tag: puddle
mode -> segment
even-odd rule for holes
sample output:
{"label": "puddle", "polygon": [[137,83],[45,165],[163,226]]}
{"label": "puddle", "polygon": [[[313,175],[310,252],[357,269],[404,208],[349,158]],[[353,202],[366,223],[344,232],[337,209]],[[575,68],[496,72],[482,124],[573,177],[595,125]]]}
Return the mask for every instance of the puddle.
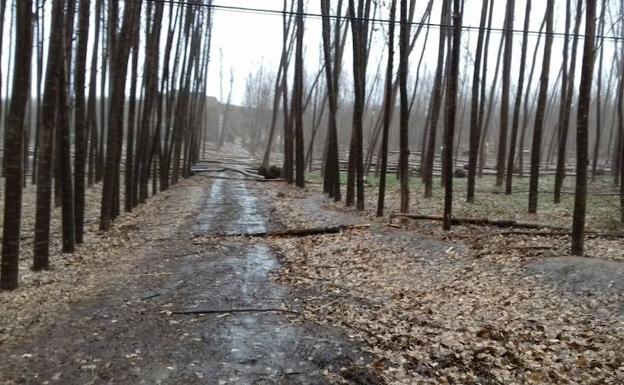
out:
{"label": "puddle", "polygon": [[[326,384],[322,372],[326,366],[346,357],[354,361],[360,360],[360,353],[335,332],[313,325],[292,323],[279,313],[271,312],[249,312],[205,317],[204,341],[208,355],[215,358],[204,365],[202,371],[206,378],[213,378],[215,383],[224,384]],[[219,280],[210,284],[210,291],[219,298],[201,298],[201,305],[223,309],[256,309],[281,308],[288,299],[288,289],[273,282],[270,276],[280,265],[272,250],[265,244],[244,239],[231,238],[224,241],[225,251],[206,255],[201,269]],[[203,234],[233,234],[266,231],[268,225],[268,213],[256,195],[258,191],[248,189],[244,181],[228,179],[215,179],[205,205],[193,232]]]}

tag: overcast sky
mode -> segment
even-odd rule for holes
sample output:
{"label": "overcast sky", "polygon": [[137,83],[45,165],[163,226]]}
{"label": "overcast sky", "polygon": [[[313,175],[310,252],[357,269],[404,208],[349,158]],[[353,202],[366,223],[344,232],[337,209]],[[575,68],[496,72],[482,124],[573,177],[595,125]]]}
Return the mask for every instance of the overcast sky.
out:
{"label": "overcast sky", "polygon": [[[233,70],[235,83],[233,101],[240,102],[243,95],[245,77],[262,63],[269,68],[276,68],[281,54],[282,20],[281,15],[258,14],[254,13],[216,10],[214,16],[213,50],[209,94],[219,97],[219,85],[220,49],[223,53],[223,68],[225,80],[225,99],[227,94],[230,69]],[[305,38],[306,52],[305,62],[307,71],[316,71],[318,67],[321,32],[320,20],[309,17],[306,21],[306,33]],[[281,11],[284,0],[213,0],[219,5],[249,7]],[[375,43],[369,65],[369,74],[376,70],[386,37],[385,26],[376,26]],[[478,27],[481,9],[481,0],[466,0],[463,25]],[[432,27],[423,65],[430,71],[435,67],[437,46],[438,30]],[[532,8],[530,30],[538,31],[544,16],[545,1],[532,1]],[[562,37],[554,37],[552,66],[555,77],[561,64]],[[565,16],[564,1],[558,0],[555,6],[555,32],[563,32]],[[495,1],[494,8],[493,28],[502,28],[503,24],[505,1]],[[516,0],[514,29],[521,30],[523,26],[526,1]],[[466,50],[473,51],[476,44],[477,31],[465,31],[463,35],[464,52],[461,59],[465,59]],[[500,36],[497,31],[492,34],[490,45],[490,74],[493,73]],[[521,34],[515,34],[514,39],[514,61],[516,71],[520,58]],[[426,0],[416,0],[415,21],[419,21],[427,4]],[[320,14],[319,0],[309,0],[307,4],[307,13]],[[439,23],[441,1],[435,1],[432,13],[431,23]],[[420,55],[422,45],[418,44],[411,57],[413,70]],[[352,64],[350,53],[351,48],[347,47],[345,59],[345,68],[349,68]],[[529,55],[531,55],[537,39],[533,35],[529,41]],[[384,19],[388,18],[387,9],[383,8],[378,18]],[[582,39],[579,43],[579,55],[577,77],[580,72],[580,55],[582,44]],[[544,38],[538,53],[540,61]],[[423,42],[424,30],[419,41]],[[608,43],[611,49],[614,43]]]}
{"label": "overcast sky", "polygon": [[[257,70],[261,66],[274,73],[278,65],[282,47],[282,16],[278,14],[259,13],[216,9],[214,15],[212,50],[208,93],[213,96],[220,97],[220,69],[222,65],[225,80],[223,100],[228,96],[230,71],[234,74],[233,102],[239,104],[243,101],[245,79],[249,73]],[[319,69],[319,49],[321,41],[321,22],[319,18],[306,18],[305,45],[305,65],[308,76],[313,76]],[[369,77],[373,75],[382,59],[382,69],[386,64],[383,56],[387,25],[376,24],[369,66]],[[254,8],[282,11],[283,0],[213,0],[215,5]],[[429,41],[424,58],[424,71],[432,72],[436,64],[438,29],[431,27]],[[468,64],[466,72],[470,74],[471,56],[476,44],[477,31],[465,30],[463,34],[462,65]],[[479,22],[482,0],[466,0],[463,25],[477,27]],[[545,2],[533,0],[530,31],[538,31],[544,15]],[[489,60],[489,81],[493,76],[500,36],[499,32],[493,32],[491,38]],[[552,79],[556,78],[561,62],[562,37],[555,37],[553,48]],[[564,32],[564,10],[565,0],[555,0],[555,32]],[[10,74],[7,70],[9,23],[5,22],[5,36],[2,53],[3,82],[6,86]],[[506,1],[494,1],[493,28],[502,28]],[[344,61],[344,78],[346,87],[350,86],[352,60],[349,34]],[[516,0],[514,29],[522,30],[526,0]],[[410,72],[413,76],[422,50],[424,30],[411,56]],[[514,65],[513,74],[517,74],[522,34],[514,34]],[[306,13],[320,14],[320,0],[306,0]],[[441,1],[435,0],[430,22],[436,24],[440,22]],[[416,0],[415,22],[420,21],[428,0]],[[606,72],[614,62],[612,57],[614,42],[606,42],[607,60]],[[388,19],[388,10],[383,5],[375,18]],[[532,54],[537,38],[533,34],[529,40],[529,57]],[[607,15],[607,25],[611,25],[620,15]],[[538,51],[537,60],[541,61],[543,38],[542,45]],[[609,30],[604,34],[615,35],[618,30]],[[46,30],[49,25],[49,8],[47,10]],[[577,74],[577,80],[580,73],[580,53]],[[536,87],[538,75],[536,74],[532,87]],[[582,39],[579,43],[579,54],[582,49]],[[2,94],[6,93],[4,86]],[[221,64],[221,51],[223,59]]]}

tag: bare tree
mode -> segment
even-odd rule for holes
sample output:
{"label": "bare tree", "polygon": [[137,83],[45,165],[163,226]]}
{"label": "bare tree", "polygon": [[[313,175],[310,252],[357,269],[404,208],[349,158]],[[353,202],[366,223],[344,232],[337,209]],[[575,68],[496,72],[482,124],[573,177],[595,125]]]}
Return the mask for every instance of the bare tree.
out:
{"label": "bare tree", "polygon": [[531,169],[529,187],[529,213],[537,213],[539,173],[541,154],[542,130],[543,130],[545,110],[548,93],[548,88],[551,54],[553,38],[553,16],[554,0],[547,0],[546,15],[546,35],[539,91],[533,136],[533,140],[531,154]]}
{"label": "bare tree", "polygon": [[475,188],[476,168],[480,135],[479,114],[479,106],[480,102],[479,98],[481,85],[480,76],[483,47],[485,31],[485,27],[488,11],[488,0],[483,0],[482,3],[479,32],[478,37],[475,57],[471,96],[471,109],[470,128],[469,153],[467,191],[467,202],[474,203]]}
{"label": "bare tree", "polygon": [[[385,196],[388,153],[389,130],[393,104],[392,96],[393,80],[394,43],[396,11],[396,0],[392,0],[390,8],[390,22],[388,32],[388,61],[386,74],[385,85],[383,128],[381,147],[381,166],[379,180],[379,192],[377,210],[377,216],[380,217],[384,215]],[[404,0],[402,0],[401,8],[404,6]],[[403,16],[403,10],[401,10],[401,16]]]}
{"label": "bare tree", "polygon": [[63,10],[64,0],[53,0],[52,5],[52,11],[50,28],[51,32],[48,51],[46,75],[42,108],[42,118],[43,122],[37,180],[37,190],[33,270],[49,270],[49,247],[52,181],[52,161],[56,113],[60,84],[59,77],[63,60],[63,42],[64,36],[63,31],[64,15]]}
{"label": "bare tree", "polygon": [[[509,150],[507,162],[507,169],[505,182],[505,194],[512,194],[512,186],[514,170],[514,165],[518,132],[524,85],[524,79],[526,66],[528,38],[531,9],[531,0],[527,0],[526,4],[524,20],[523,37],[522,42],[519,75],[516,92],[513,116]],[[526,99],[525,103],[529,101]]]}
{"label": "bare tree", "polygon": [[449,58],[450,66],[446,83],[446,112],[447,116],[446,125],[444,133],[443,167],[446,169],[444,183],[445,187],[444,214],[443,228],[446,230],[451,230],[453,195],[453,175],[452,171],[453,141],[456,122],[457,98],[457,93],[460,61],[462,22],[462,0],[454,0],[453,5],[453,25],[451,57]]}
{"label": "bare tree", "polygon": [[[579,90],[577,121],[577,170],[575,200],[573,219],[572,236],[572,244],[571,253],[577,255],[583,255],[584,251],[584,231],[586,210],[588,175],[588,132],[591,94],[594,63],[594,56],[596,17],[596,0],[586,0],[586,7],[585,34],[583,53],[582,69]],[[577,13],[582,12],[579,6]]]}
{"label": "bare tree", "polygon": [[32,0],[20,0],[16,5],[16,44],[14,52],[15,57],[12,77],[13,81],[11,103],[7,118],[8,124],[5,141],[5,172],[4,219],[2,246],[2,256],[0,268],[0,290],[12,290],[18,288],[18,272],[20,243],[23,169],[23,138],[25,114],[30,92],[32,38]]}
{"label": "bare tree", "polygon": [[509,104],[510,94],[511,72],[511,64],[513,45],[513,36],[515,0],[507,0],[504,33],[504,41],[505,39],[503,58],[502,87],[500,118],[500,128],[499,135],[498,152],[496,168],[496,186],[502,186],[504,180],[505,164],[505,158],[507,146],[507,138],[509,122]]}
{"label": "bare tree", "polygon": [[399,159],[400,195],[400,212],[407,213],[409,209],[409,134],[408,130],[409,118],[409,104],[407,88],[407,84],[409,60],[409,50],[408,43],[410,31],[407,18],[407,0],[401,0],[400,21],[401,21],[399,43],[400,50],[399,67],[400,108],[399,135],[400,154]]}
{"label": "bare tree", "polygon": [[298,0],[297,14],[296,19],[296,42],[295,65],[293,92],[293,106],[295,125],[295,158],[296,180],[296,185],[301,188],[305,187],[304,141],[303,132],[303,70],[303,46],[304,28],[303,13],[304,11],[303,0]]}
{"label": "bare tree", "polygon": [[[438,51],[437,65],[434,79],[433,90],[433,94],[431,98],[430,114],[428,119],[429,128],[424,160],[423,164],[421,168],[423,180],[425,187],[425,197],[431,197],[433,190],[433,166],[436,144],[437,128],[442,98],[442,85],[444,69],[444,57],[445,45],[447,38],[447,32],[445,27],[440,32]],[[441,18],[441,25],[450,25],[448,16],[449,12],[449,0],[443,0]]]}
{"label": "bare tree", "polygon": [[[325,166],[324,190],[337,201],[341,200],[340,184],[337,121],[338,97],[338,83],[340,67],[342,47],[344,47],[340,40],[340,22],[336,21],[334,40],[334,50],[332,58],[331,41],[331,30],[329,14],[330,10],[329,0],[321,0],[322,25],[323,41],[323,52],[324,54],[328,102],[329,108],[326,157]],[[340,13],[342,6],[342,0],[339,0],[337,12]]]}
{"label": "bare tree", "polygon": [[571,111],[575,77],[578,40],[579,33],[582,16],[582,0],[578,0],[576,7],[576,16],[573,37],[570,65],[568,73],[567,85],[565,88],[565,97],[562,101],[562,119],[560,119],[560,128],[559,133],[557,165],[555,178],[554,195],[554,203],[560,203],[561,199],[561,192],[566,172],[565,168],[566,164],[566,151],[568,139],[569,126]]}

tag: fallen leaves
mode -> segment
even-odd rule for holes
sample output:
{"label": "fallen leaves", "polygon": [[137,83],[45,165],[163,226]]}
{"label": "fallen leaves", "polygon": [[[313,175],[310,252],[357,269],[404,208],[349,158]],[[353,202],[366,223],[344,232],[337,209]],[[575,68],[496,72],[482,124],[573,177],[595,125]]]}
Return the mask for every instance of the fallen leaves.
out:
{"label": "fallen leaves", "polygon": [[[590,296],[573,295],[547,284],[525,270],[527,261],[564,252],[566,239],[555,239],[544,245],[544,237],[522,236],[516,237],[500,236],[490,229],[463,228],[445,237],[452,240],[465,239],[463,244],[436,240],[437,230],[418,228],[429,237],[388,227],[374,228],[367,232],[353,230],[339,234],[297,239],[269,239],[279,253],[284,267],[276,279],[295,288],[305,319],[341,327],[350,335],[363,341],[375,358],[372,369],[382,373],[387,382],[393,384],[521,384],[615,384],[624,382],[624,363],[621,348],[624,344],[624,320],[621,295],[597,292]],[[281,188],[284,198],[271,203],[275,220],[288,226],[314,226],[354,221],[349,211],[340,213],[323,209],[316,198],[305,198],[300,191]]]}

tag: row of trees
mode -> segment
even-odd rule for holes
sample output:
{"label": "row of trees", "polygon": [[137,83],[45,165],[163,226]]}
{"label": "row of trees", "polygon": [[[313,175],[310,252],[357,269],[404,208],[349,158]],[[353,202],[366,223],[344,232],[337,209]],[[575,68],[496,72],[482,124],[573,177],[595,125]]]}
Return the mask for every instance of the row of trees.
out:
{"label": "row of trees", "polygon": [[[3,242],[0,288],[9,290],[17,288],[20,245],[22,194],[28,168],[32,173],[32,183],[36,184],[36,207],[33,270],[45,270],[50,268],[50,220],[54,203],[62,209],[62,252],[73,253],[76,245],[84,241],[86,187],[102,181],[100,229],[107,232],[122,210],[130,211],[153,194],[168,188],[190,174],[191,166],[198,158],[205,132],[207,75],[210,50],[212,17],[210,0],[183,2],[168,1],[64,0],[17,0],[1,3],[2,24],[7,20],[13,33],[11,48],[12,71],[7,78],[12,80],[5,136],[4,164],[5,182]],[[15,20],[3,17],[8,7],[14,10]]]}
{"label": "row of trees", "polygon": [[[293,148],[291,130],[294,125],[297,141],[302,140],[300,122],[305,113],[299,106],[302,95],[314,93],[313,88],[324,86],[322,103],[327,105],[325,138],[322,153],[325,192],[337,200],[341,199],[339,172],[341,168],[339,137],[348,149],[346,159],[346,205],[364,209],[364,179],[373,163],[377,164],[380,180],[377,214],[383,216],[391,127],[397,127],[398,156],[397,175],[400,180],[401,199],[400,210],[405,213],[409,210],[409,187],[410,169],[419,171],[427,198],[432,196],[434,175],[441,175],[445,191],[445,229],[451,227],[453,179],[460,156],[458,152],[462,139],[467,137],[467,202],[475,202],[476,178],[487,170],[487,142],[496,138],[496,155],[491,168],[497,184],[512,194],[514,176],[524,175],[526,143],[530,140],[530,187],[528,212],[537,212],[540,175],[554,159],[554,202],[560,203],[563,183],[570,166],[576,166],[577,183],[573,252],[582,255],[582,245],[589,160],[590,113],[595,110],[593,176],[600,173],[599,160],[611,159],[611,168],[617,184],[621,170],[622,142],[621,96],[615,101],[606,97],[603,88],[603,62],[605,54],[605,31],[612,19],[611,29],[624,30],[608,0],[603,0],[597,24],[595,0],[565,1],[565,30],[558,35],[554,30],[555,0],[547,0],[539,32],[530,31],[533,1],[525,0],[523,12],[518,12],[515,0],[506,0],[495,71],[487,68],[491,61],[488,53],[493,35],[494,0],[483,0],[479,28],[472,34],[462,24],[464,1],[445,0],[441,3],[436,64],[432,73],[424,73],[420,67],[429,48],[428,42],[434,2],[430,0],[419,22],[414,22],[416,2],[404,0],[387,2],[388,11],[372,0],[337,1],[333,9],[329,1],[321,0],[323,62],[318,73],[325,72],[324,84],[315,80],[304,90],[301,86],[301,69],[296,65],[294,87],[289,91],[287,72],[295,41],[294,59],[297,64],[302,61],[300,48],[302,7],[284,0],[283,52],[274,91],[273,118],[264,162],[267,167],[273,142],[275,122],[280,109],[279,100],[284,99],[284,176],[291,183],[294,168],[303,167],[303,152]],[[367,70],[375,21],[383,28],[386,38],[386,77],[383,88],[376,89],[381,60],[371,85]],[[346,86],[340,80],[347,28],[351,30],[353,66],[349,86],[353,96],[340,103],[340,88]],[[604,118],[602,114],[607,104],[613,113],[610,144],[611,156],[600,156]],[[553,80],[553,43],[555,38],[563,40],[562,62],[557,77]],[[338,129],[340,108],[352,114],[350,135]],[[576,126],[576,163],[568,158],[570,128]],[[464,54],[462,71],[462,53],[470,48],[464,36],[476,34],[477,38],[474,54]],[[413,138],[418,138],[420,163],[410,163]],[[618,54],[610,76],[622,78],[621,59]],[[579,42],[583,42],[581,78],[576,75]],[[418,42],[422,50],[416,63],[410,57]],[[593,87],[594,63],[599,58],[596,92]],[[514,52],[516,34],[520,37],[520,52]],[[398,72],[395,65],[396,36],[398,40]],[[313,124],[322,114],[315,109],[311,120]],[[380,111],[374,116],[368,113],[376,103]],[[375,20],[377,14],[388,15],[388,21]],[[522,15],[522,27],[516,26],[517,12]],[[316,133],[315,126],[309,137],[312,144]],[[535,42],[531,58],[529,40]],[[399,122],[392,124],[396,108]],[[292,109],[286,104],[291,91]],[[618,90],[624,89],[623,82],[618,82]],[[369,149],[363,149],[367,137]],[[499,129],[493,129],[496,118]],[[423,87],[426,79],[431,87]],[[371,101],[378,94],[378,102]]]}

